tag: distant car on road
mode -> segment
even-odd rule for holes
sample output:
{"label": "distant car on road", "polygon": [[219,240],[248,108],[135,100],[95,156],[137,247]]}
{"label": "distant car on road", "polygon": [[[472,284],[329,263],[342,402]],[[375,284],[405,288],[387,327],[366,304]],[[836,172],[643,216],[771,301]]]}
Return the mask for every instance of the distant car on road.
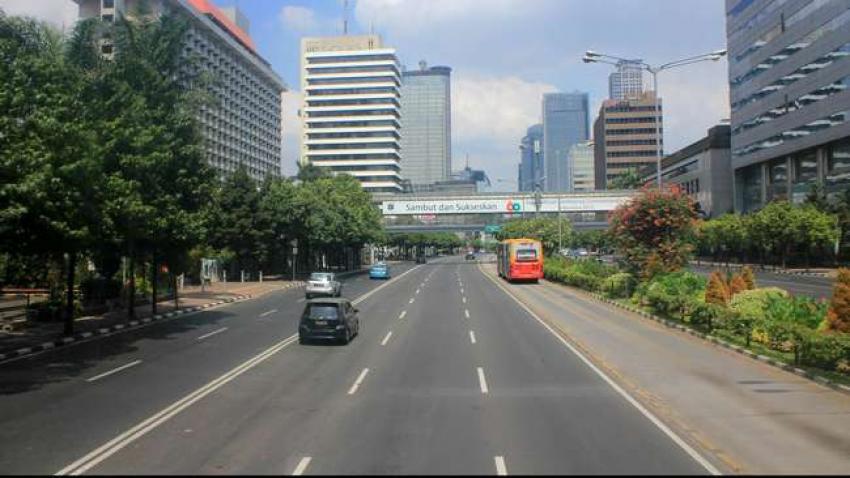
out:
{"label": "distant car on road", "polygon": [[371,266],[369,270],[369,279],[390,279],[390,267],[386,263],[380,262]]}
{"label": "distant car on road", "polygon": [[315,339],[336,341],[347,345],[354,336],[359,334],[360,328],[359,312],[347,298],[324,298],[322,299],[312,299],[306,302],[299,324],[299,343],[304,344]]}
{"label": "distant car on road", "polygon": [[470,252],[471,253],[467,253],[465,257],[465,260],[475,260],[476,258],[475,254]]}
{"label": "distant car on road", "polygon": [[337,297],[341,296],[341,292],[342,286],[341,282],[337,281],[334,273],[321,272],[317,272],[311,274],[305,289],[306,298],[310,299],[316,296],[324,296]]}

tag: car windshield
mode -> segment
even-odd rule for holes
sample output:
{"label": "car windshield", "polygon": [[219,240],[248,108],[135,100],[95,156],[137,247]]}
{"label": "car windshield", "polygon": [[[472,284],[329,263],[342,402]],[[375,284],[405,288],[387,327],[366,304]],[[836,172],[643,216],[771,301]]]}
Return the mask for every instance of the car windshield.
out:
{"label": "car windshield", "polygon": [[311,282],[312,281],[325,282],[330,281],[332,277],[331,274],[327,273],[312,273],[310,277]]}
{"label": "car windshield", "polygon": [[308,318],[318,320],[338,320],[338,306],[335,304],[310,304],[305,314]]}

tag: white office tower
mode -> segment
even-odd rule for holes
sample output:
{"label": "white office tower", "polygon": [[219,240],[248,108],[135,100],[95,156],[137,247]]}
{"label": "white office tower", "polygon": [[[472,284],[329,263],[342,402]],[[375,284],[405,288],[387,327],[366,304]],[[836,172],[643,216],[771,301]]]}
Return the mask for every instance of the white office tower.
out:
{"label": "white office tower", "polygon": [[303,103],[301,114],[303,129],[301,163],[325,168],[337,174],[344,173],[356,177],[368,192],[401,192],[400,149],[401,110],[400,101],[401,72],[394,49],[383,47],[379,36],[373,35],[307,38],[303,38],[301,45],[301,60]]}

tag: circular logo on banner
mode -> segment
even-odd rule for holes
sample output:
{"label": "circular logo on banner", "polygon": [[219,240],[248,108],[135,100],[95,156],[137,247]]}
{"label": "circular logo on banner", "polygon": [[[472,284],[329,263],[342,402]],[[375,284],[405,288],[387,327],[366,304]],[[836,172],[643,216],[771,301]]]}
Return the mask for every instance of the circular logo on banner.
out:
{"label": "circular logo on banner", "polygon": [[516,212],[521,211],[521,203],[516,201],[514,201],[509,200],[506,204],[506,210],[509,212]]}

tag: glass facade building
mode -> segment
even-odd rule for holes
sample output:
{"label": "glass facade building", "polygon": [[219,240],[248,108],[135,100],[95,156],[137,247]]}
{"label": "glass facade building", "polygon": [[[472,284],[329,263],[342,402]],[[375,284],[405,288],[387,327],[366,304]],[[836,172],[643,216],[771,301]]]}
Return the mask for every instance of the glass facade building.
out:
{"label": "glass facade building", "polygon": [[644,92],[643,79],[643,69],[640,65],[641,60],[619,60],[617,63],[617,70],[609,75],[609,99],[621,100],[638,97]]}
{"label": "glass facade building", "polygon": [[572,184],[571,171],[568,158],[569,149],[575,144],[589,139],[589,99],[587,93],[574,92],[572,93],[550,93],[544,94],[542,103],[544,158],[546,174],[545,187],[546,192],[570,192]]}
{"label": "glass facade building", "polygon": [[850,2],[834,0],[726,0],[731,112],[731,131],[732,167],[734,171],[735,210],[747,212],[757,210],[771,200],[784,199],[801,202],[814,184],[822,184],[830,194],[850,187],[846,158],[849,152],[850,122],[850,51]]}
{"label": "glass facade building", "polygon": [[544,175],[543,136],[543,124],[537,124],[528,128],[526,136],[522,138],[520,145],[521,156],[518,171],[518,191],[534,191],[538,186],[542,191],[543,185],[541,179]]}
{"label": "glass facade building", "polygon": [[413,185],[430,184],[448,180],[451,174],[451,93],[450,80],[451,68],[443,66],[428,67],[423,61],[419,70],[402,72],[401,94],[402,117],[401,142],[401,167],[402,177]]}

